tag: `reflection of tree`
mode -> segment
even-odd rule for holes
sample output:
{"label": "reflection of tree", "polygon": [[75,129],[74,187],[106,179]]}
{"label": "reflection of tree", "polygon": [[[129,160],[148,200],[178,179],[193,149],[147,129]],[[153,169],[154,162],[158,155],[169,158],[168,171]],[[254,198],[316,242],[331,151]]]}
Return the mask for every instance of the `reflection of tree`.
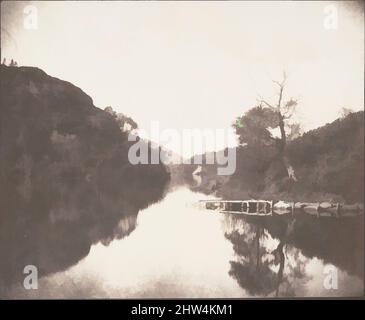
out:
{"label": "reflection of tree", "polygon": [[286,244],[282,241],[281,240],[277,247],[273,252],[275,258],[274,263],[279,263],[280,265],[278,273],[277,282],[276,294],[274,295],[278,296],[279,294],[279,289],[280,285],[283,280],[283,274],[285,262],[284,245]]}
{"label": "reflection of tree", "polygon": [[[364,242],[363,217],[355,217],[339,219],[326,217],[322,218],[318,218],[306,215],[297,215],[295,224],[291,233],[287,238],[287,244],[300,249],[302,254],[310,258],[317,257],[321,259],[326,263],[333,264],[353,275],[363,277],[364,249]],[[274,237],[282,238],[282,236],[275,226],[279,224],[284,225],[288,223],[289,217],[283,217],[280,219],[274,217],[265,219],[264,225]]]}
{"label": "reflection of tree", "polygon": [[361,229],[363,225],[361,221],[354,219],[319,219],[314,217],[300,216],[294,218],[289,215],[280,217],[276,216],[262,218],[252,217],[245,217],[225,214],[225,236],[232,242],[234,250],[237,256],[237,261],[231,261],[230,275],[236,279],[240,286],[246,290],[252,295],[294,296],[297,281],[308,281],[309,277],[305,273],[306,264],[311,260],[307,258],[318,257],[326,263],[331,263],[344,269],[350,273],[362,276],[361,270],[363,266],[363,246]]}
{"label": "reflection of tree", "polygon": [[[285,249],[286,241],[290,228],[283,230],[283,239],[277,244],[275,249],[271,250],[263,240],[267,239],[272,240],[270,235],[262,225],[253,225],[247,224],[245,232],[239,236],[237,231],[233,231],[234,236],[231,234],[226,234],[226,237],[234,243],[234,250],[239,257],[239,261],[231,261],[231,266],[230,275],[236,279],[242,288],[246,289],[251,295],[263,295],[265,296],[274,294],[279,297],[280,284],[285,283],[286,287],[286,294],[294,291],[291,287],[288,277],[284,276],[285,261]],[[279,266],[278,271],[274,271],[277,265]],[[243,252],[240,248],[241,246],[246,249]],[[302,277],[302,274],[296,274],[296,276]],[[302,270],[300,268],[296,270]]]}
{"label": "reflection of tree", "polygon": [[231,269],[229,274],[236,279],[240,286],[246,290],[252,295],[267,295],[272,291],[276,284],[276,276],[270,267],[270,262],[265,258],[269,253],[266,247],[261,245],[260,239],[264,239],[267,235],[262,227],[246,224],[242,233],[236,230],[225,235],[233,244],[234,250],[238,257],[238,261],[231,261]]}
{"label": "reflection of tree", "polygon": [[[293,284],[296,279],[301,279],[305,277],[305,261],[301,261],[299,255],[301,251],[294,248],[287,244],[287,243],[292,235],[294,230],[296,218],[288,220],[281,238],[279,243],[277,247],[272,253],[275,257],[274,264],[279,264],[279,268],[277,276],[277,285],[275,295],[277,298],[279,295],[284,296],[294,296],[295,294],[294,288]],[[285,252],[288,253],[292,256],[295,263],[294,265],[286,261],[286,257]],[[281,291],[281,295],[279,291],[285,284],[285,292]],[[286,273],[284,275],[284,268],[286,269]]]}

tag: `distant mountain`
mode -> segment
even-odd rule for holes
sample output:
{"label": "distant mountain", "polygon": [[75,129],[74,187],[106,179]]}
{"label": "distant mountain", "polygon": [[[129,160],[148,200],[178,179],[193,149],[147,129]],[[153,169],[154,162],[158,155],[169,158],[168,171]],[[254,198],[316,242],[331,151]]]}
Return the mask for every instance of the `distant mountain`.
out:
{"label": "distant mountain", "polygon": [[[0,253],[1,257],[0,272],[3,281],[11,282],[23,276],[23,267],[30,263],[38,266],[40,275],[61,270],[75,263],[87,254],[92,244],[100,241],[107,243],[112,238],[125,236],[134,229],[137,212],[149,204],[162,198],[170,176],[165,165],[131,165],[128,159],[128,150],[132,143],[127,140],[128,132],[120,130],[120,121],[111,114],[95,107],[91,98],[80,89],[68,82],[51,77],[38,68],[28,67],[9,67],[2,65],[1,70],[0,195]],[[119,222],[123,220],[128,221],[120,228]]]}

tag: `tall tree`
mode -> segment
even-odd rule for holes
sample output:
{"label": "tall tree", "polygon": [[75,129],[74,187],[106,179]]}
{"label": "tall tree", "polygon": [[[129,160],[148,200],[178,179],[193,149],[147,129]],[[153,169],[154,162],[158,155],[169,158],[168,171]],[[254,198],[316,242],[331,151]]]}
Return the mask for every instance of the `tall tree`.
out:
{"label": "tall tree", "polygon": [[[260,102],[274,112],[277,118],[278,124],[280,131],[279,151],[279,155],[283,162],[286,168],[289,178],[295,181],[297,181],[293,167],[290,164],[286,154],[287,137],[286,126],[289,119],[294,115],[295,109],[298,104],[298,100],[293,98],[284,101],[284,89],[285,91],[287,77],[285,72],[283,72],[283,80],[279,81],[272,80],[279,88],[277,101],[273,104],[268,102],[260,96]],[[297,126],[292,126],[292,130],[294,127],[297,131]]]}
{"label": "tall tree", "polygon": [[[277,102],[271,103],[261,97],[258,100],[258,105],[247,112],[241,117],[237,118],[236,122],[233,126],[238,134],[240,143],[254,147],[255,151],[266,155],[274,149],[276,154],[285,167],[288,175],[291,180],[298,181],[293,168],[290,164],[286,154],[286,148],[287,142],[299,136],[300,134],[300,124],[290,121],[298,103],[296,99],[292,98],[284,101],[284,91],[286,83],[286,74],[284,73],[282,82],[273,81],[279,88]],[[279,137],[273,137],[273,129],[279,128]],[[271,158],[267,156],[266,158]]]}

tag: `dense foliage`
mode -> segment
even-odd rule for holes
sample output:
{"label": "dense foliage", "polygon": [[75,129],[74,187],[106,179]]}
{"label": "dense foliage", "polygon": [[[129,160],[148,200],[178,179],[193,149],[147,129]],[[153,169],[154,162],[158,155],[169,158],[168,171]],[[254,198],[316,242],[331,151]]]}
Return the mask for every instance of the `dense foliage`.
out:
{"label": "dense foliage", "polygon": [[[236,150],[237,154],[236,171],[232,176],[226,177],[217,176],[217,165],[203,165],[201,177],[203,182],[198,186],[192,186],[196,190],[208,193],[213,192],[228,199],[267,198],[266,199],[297,201],[335,201],[351,203],[358,202],[363,202],[364,188],[364,112],[349,113],[348,115],[322,127],[309,131],[298,137],[287,142],[286,152],[288,159],[295,170],[297,181],[290,180],[281,160],[278,156],[276,140],[271,134],[269,128],[275,126],[272,120],[269,109],[257,107],[248,112],[236,122],[237,130],[241,144]],[[184,169],[185,177],[189,177],[197,166],[193,165]],[[191,179],[186,178],[187,183],[192,183]]]}
{"label": "dense foliage", "polygon": [[[1,145],[0,162],[1,171],[0,180],[0,253],[3,261],[0,265],[0,272],[5,280],[10,281],[22,275],[22,267],[29,263],[38,265],[40,274],[44,274],[65,268],[76,262],[87,254],[91,244],[99,241],[108,242],[111,238],[124,236],[133,230],[137,213],[140,209],[161,198],[170,175],[164,165],[131,165],[128,160],[128,149],[132,142],[127,140],[128,132],[120,129],[121,123],[126,120],[95,107],[91,98],[80,89],[67,82],[49,76],[38,68],[1,66],[1,126],[0,141]],[[129,123],[135,124],[131,119],[127,119]],[[126,221],[120,228],[121,220]]]}

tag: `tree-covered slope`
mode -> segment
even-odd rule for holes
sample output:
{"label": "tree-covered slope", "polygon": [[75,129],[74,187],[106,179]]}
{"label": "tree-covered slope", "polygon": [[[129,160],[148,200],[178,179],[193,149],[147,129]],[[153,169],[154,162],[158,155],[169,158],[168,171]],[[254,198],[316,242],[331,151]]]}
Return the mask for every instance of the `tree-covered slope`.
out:
{"label": "tree-covered slope", "polygon": [[164,165],[131,165],[128,159],[128,149],[133,142],[129,142],[127,138],[128,133],[120,130],[120,125],[113,115],[95,107],[90,97],[77,87],[67,82],[51,77],[40,69],[29,67],[8,67],[1,65],[0,196],[0,253],[2,257],[0,264],[0,274],[8,283],[23,276],[23,269],[26,264],[38,265],[40,275],[60,270],[73,264],[86,255],[92,244],[100,241],[107,242],[112,238],[124,236],[134,229],[136,216],[139,210],[162,197],[170,175]]}

